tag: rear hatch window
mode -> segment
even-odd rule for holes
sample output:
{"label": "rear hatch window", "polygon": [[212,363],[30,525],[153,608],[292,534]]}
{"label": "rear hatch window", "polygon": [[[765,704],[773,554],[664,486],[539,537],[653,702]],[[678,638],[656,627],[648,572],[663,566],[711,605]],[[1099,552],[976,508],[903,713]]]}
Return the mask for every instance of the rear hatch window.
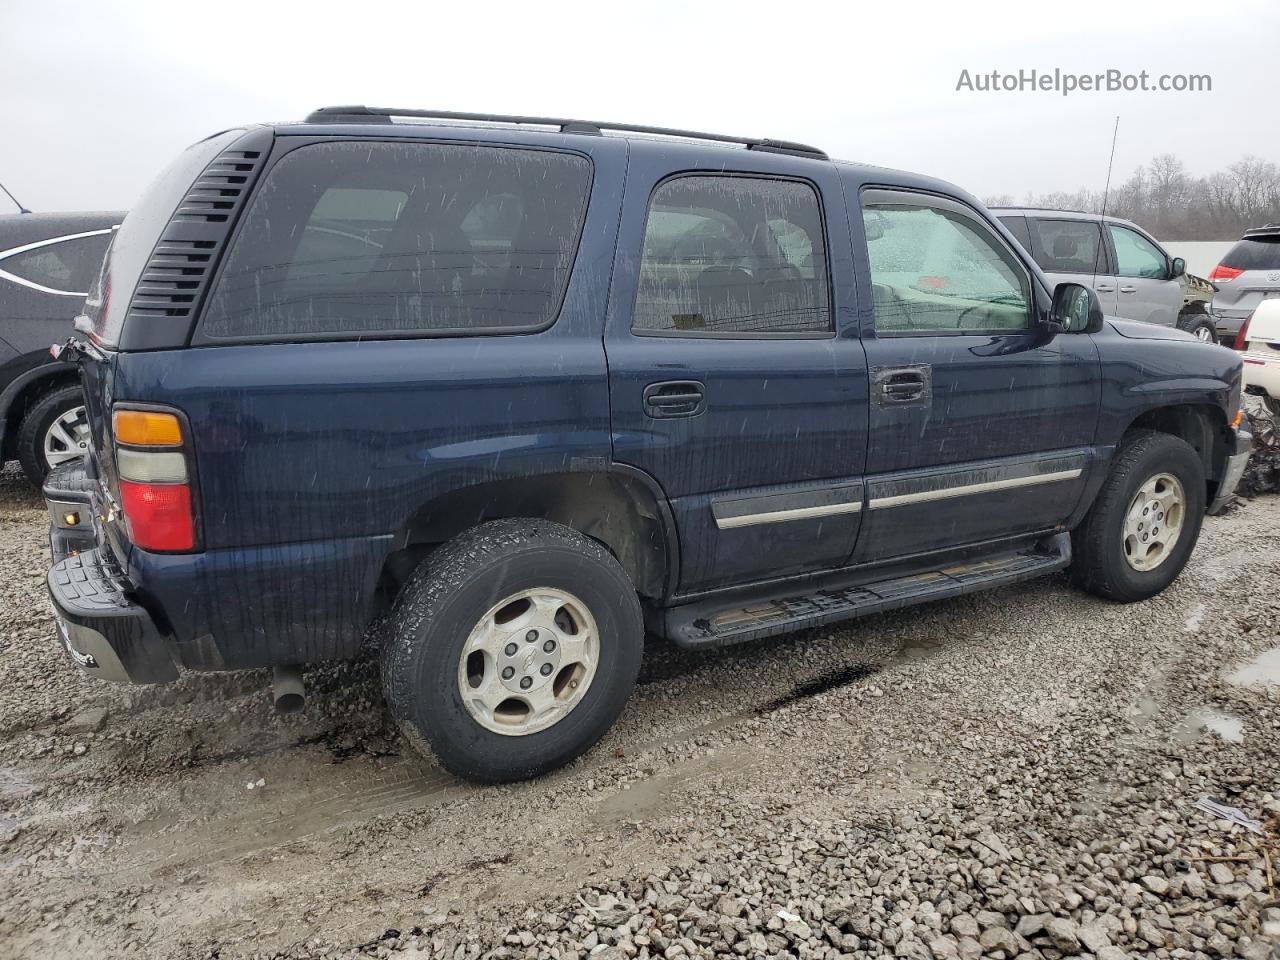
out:
{"label": "rear hatch window", "polygon": [[590,161],[578,155],[541,150],[461,144],[369,142],[310,143],[282,156],[263,180],[235,238],[197,334],[198,341],[382,337],[529,331],[549,326],[559,311],[584,222],[591,177]]}
{"label": "rear hatch window", "polygon": [[1280,232],[1273,234],[1243,239],[1236,243],[1221,260],[1222,266],[1244,271],[1255,270],[1280,270]]}
{"label": "rear hatch window", "polygon": [[98,343],[110,347],[118,343],[134,290],[160,236],[193,182],[219,153],[245,132],[242,128],[222,132],[189,147],[150,185],[126,216],[112,241],[100,276],[92,288],[84,309],[84,320],[78,322],[78,328],[90,334]]}

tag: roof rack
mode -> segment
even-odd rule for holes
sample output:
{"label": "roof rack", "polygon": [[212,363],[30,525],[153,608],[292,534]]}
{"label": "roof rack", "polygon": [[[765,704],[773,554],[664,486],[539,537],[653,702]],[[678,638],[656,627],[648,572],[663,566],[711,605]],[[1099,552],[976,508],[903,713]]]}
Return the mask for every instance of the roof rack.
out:
{"label": "roof rack", "polygon": [[794,155],[827,160],[827,153],[815,147],[788,141],[739,137],[710,133],[630,124],[560,118],[394,108],[377,108],[360,105],[321,107],[306,117],[306,123],[391,123],[394,117],[418,118],[534,125],[559,127],[560,132],[601,136],[605,130],[695,139],[725,143],[743,144],[749,150]]}
{"label": "roof rack", "polygon": [[1099,214],[1091,214],[1087,211],[1071,208],[1042,207],[1031,205],[999,205],[988,207],[989,210],[1025,210],[1041,212],[1071,213],[1085,215],[1101,215]]}

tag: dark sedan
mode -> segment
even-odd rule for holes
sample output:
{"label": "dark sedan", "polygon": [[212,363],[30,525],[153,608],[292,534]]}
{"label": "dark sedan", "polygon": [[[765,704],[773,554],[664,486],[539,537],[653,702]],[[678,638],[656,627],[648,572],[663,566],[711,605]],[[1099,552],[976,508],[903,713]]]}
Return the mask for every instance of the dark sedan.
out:
{"label": "dark sedan", "polygon": [[28,477],[38,485],[51,467],[84,454],[87,428],[76,367],[52,360],[48,347],[72,334],[72,323],[99,271],[115,226],[123,220],[123,212],[0,215],[0,461],[19,460]]}

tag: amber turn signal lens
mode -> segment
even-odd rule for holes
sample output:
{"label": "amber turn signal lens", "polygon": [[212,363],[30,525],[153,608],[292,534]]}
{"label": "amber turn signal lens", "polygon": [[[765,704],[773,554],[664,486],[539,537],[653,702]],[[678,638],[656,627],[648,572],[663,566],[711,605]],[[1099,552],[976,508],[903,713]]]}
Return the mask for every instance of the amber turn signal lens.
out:
{"label": "amber turn signal lens", "polygon": [[1231,426],[1233,430],[1239,428],[1244,416],[1244,410],[1240,408],[1232,421]]}
{"label": "amber turn signal lens", "polygon": [[174,414],[161,412],[122,409],[114,411],[114,430],[116,442],[141,446],[177,446],[183,442],[179,420]]}

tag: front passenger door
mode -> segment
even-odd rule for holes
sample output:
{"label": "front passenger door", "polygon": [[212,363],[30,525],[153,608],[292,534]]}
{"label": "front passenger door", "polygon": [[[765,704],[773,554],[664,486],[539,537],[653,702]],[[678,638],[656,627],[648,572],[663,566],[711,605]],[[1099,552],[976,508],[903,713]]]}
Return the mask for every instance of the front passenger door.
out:
{"label": "front passenger door", "polygon": [[871,379],[870,432],[866,465],[868,502],[854,562],[880,561],[1055,529],[1070,516],[1081,494],[1091,463],[1100,392],[1099,360],[1091,335],[1043,333],[1037,322],[1049,296],[1014,251],[973,208],[953,198],[916,191],[866,188],[861,195],[868,277],[859,286],[872,292],[872,325],[862,331]]}
{"label": "front passenger door", "polygon": [[1170,279],[1170,262],[1161,250],[1145,237],[1133,230],[1117,224],[1108,224],[1108,231],[1114,249],[1117,267],[1118,297],[1118,314],[1123,317],[1141,321],[1169,326],[1175,326],[1183,301],[1182,287],[1178,279]]}

